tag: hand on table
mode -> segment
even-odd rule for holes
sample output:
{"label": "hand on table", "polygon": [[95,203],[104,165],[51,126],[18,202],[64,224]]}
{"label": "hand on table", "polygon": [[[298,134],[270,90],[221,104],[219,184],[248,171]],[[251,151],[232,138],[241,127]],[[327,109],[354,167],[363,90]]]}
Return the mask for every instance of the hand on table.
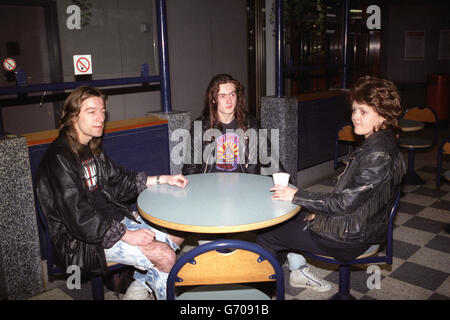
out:
{"label": "hand on table", "polygon": [[275,200],[292,201],[295,193],[297,192],[297,189],[286,186],[285,186],[276,185],[269,190],[274,192],[273,196],[272,194],[272,199]]}
{"label": "hand on table", "polygon": [[178,174],[176,175],[172,175],[168,176],[167,183],[167,184],[176,186],[182,188],[184,188],[189,182],[182,174]]}
{"label": "hand on table", "polygon": [[[162,184],[167,184],[175,186],[182,188],[184,188],[189,182],[182,174],[178,174],[176,175],[160,175],[159,178],[159,183]],[[149,187],[157,183],[157,176],[151,176],[153,177],[148,176],[146,184],[148,188]]]}

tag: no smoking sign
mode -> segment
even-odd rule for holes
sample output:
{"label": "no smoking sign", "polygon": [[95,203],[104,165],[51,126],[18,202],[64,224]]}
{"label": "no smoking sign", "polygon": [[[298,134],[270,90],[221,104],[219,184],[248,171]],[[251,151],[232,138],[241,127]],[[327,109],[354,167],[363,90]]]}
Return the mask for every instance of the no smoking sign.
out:
{"label": "no smoking sign", "polygon": [[74,74],[77,75],[92,74],[92,64],[91,55],[75,55],[73,56],[74,70]]}
{"label": "no smoking sign", "polygon": [[15,70],[17,65],[15,60],[11,58],[7,58],[3,60],[3,69],[6,71],[13,71]]}

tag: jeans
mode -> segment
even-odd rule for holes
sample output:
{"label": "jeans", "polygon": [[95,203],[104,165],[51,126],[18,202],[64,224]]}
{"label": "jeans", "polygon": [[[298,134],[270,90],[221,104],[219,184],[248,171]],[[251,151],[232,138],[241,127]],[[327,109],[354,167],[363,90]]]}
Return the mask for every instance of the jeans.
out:
{"label": "jeans", "polygon": [[[138,246],[131,245],[125,242],[120,240],[112,247],[105,250],[106,262],[114,262],[126,265],[130,265],[145,272],[134,271],[134,279],[136,280],[150,292],[153,290],[158,300],[166,300],[166,289],[168,273],[162,272],[155,268],[153,264],[141,251]],[[128,230],[136,230],[145,228],[155,232],[155,240],[167,243],[174,251],[179,249],[178,245],[177,245],[170,240],[167,234],[150,226],[140,216],[136,219],[142,224],[139,224],[125,217],[121,222],[121,223],[125,224]]]}

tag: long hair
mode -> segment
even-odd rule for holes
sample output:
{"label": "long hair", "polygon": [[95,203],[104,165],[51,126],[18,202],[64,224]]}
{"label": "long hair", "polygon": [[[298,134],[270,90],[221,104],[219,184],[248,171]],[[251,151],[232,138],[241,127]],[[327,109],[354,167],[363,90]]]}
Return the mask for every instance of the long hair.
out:
{"label": "long hair", "polygon": [[388,128],[399,134],[400,130],[398,122],[401,115],[402,109],[400,102],[400,97],[397,88],[393,82],[387,80],[369,76],[363,76],[357,80],[350,92],[349,98],[350,106],[354,102],[372,107],[377,113],[385,119],[379,129],[384,130]]}
{"label": "long hair", "polygon": [[203,112],[203,117],[209,118],[210,124],[210,128],[216,128],[221,129],[220,122],[218,117],[218,113],[217,106],[219,88],[221,84],[231,83],[235,85],[236,91],[237,96],[236,107],[234,111],[234,117],[237,121],[238,128],[245,130],[247,129],[247,123],[245,115],[245,88],[239,81],[235,79],[231,76],[227,74],[216,74],[211,80],[208,86],[206,93],[205,100],[205,104]]}
{"label": "long hair", "polygon": [[[74,127],[74,121],[80,113],[82,103],[87,99],[93,97],[101,97],[106,108],[107,97],[97,88],[86,86],[81,86],[72,91],[65,101],[59,125],[59,133],[67,138],[70,144],[72,151],[76,154],[80,154],[85,147],[79,142],[77,133]],[[98,155],[102,148],[102,137],[94,137],[89,141],[88,146],[94,155]]]}

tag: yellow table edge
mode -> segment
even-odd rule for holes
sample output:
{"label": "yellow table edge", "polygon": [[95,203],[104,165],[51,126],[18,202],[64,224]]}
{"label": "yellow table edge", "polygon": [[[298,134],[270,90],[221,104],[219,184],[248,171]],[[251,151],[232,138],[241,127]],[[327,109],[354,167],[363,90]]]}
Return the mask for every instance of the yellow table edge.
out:
{"label": "yellow table edge", "polygon": [[254,230],[261,229],[275,225],[283,222],[289,219],[299,212],[302,206],[297,206],[296,208],[285,214],[281,216],[272,219],[259,222],[242,225],[230,226],[199,226],[176,223],[156,218],[147,213],[138,206],[137,205],[138,209],[142,216],[147,220],[157,225],[170,229],[181,231],[199,233],[229,233],[250,231]]}

